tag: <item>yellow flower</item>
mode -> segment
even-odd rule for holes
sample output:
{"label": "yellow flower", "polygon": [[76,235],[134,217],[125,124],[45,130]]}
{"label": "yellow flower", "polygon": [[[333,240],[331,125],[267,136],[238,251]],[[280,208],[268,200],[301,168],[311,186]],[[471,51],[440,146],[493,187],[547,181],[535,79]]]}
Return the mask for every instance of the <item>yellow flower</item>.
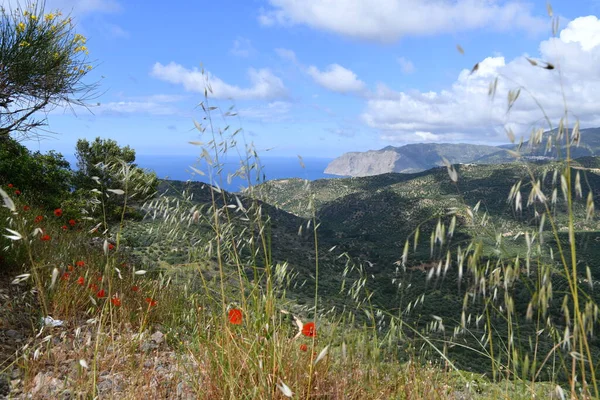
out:
{"label": "yellow flower", "polygon": [[19,43],[19,47],[28,47],[30,44],[26,41],[22,41]]}
{"label": "yellow flower", "polygon": [[79,34],[76,34],[73,40],[73,43],[81,43],[82,45],[86,43],[86,39],[83,35]]}
{"label": "yellow flower", "polygon": [[68,24],[70,25],[72,21],[72,19],[70,18],[67,19],[62,21],[60,25],[62,26],[60,27],[64,27]]}
{"label": "yellow flower", "polygon": [[74,51],[75,53],[80,52],[85,52],[85,54],[89,54],[88,48],[85,46],[79,46],[74,49]]}
{"label": "yellow flower", "polygon": [[79,72],[81,74],[83,74],[85,71],[83,69],[79,69],[78,73]]}
{"label": "yellow flower", "polygon": [[31,20],[36,21],[37,21],[38,17],[37,16],[32,14],[30,17]]}
{"label": "yellow flower", "polygon": [[16,29],[18,33],[22,33],[25,29],[26,26],[25,25],[23,22],[18,23]]}
{"label": "yellow flower", "polygon": [[51,13],[47,14],[46,13],[45,17],[44,17],[47,22],[51,22],[56,16],[55,14]]}
{"label": "yellow flower", "polygon": [[26,17],[31,14],[30,13],[29,11],[24,11],[23,14],[24,17]]}
{"label": "yellow flower", "polygon": [[94,68],[90,65],[87,65],[86,68],[89,72],[91,70]]}

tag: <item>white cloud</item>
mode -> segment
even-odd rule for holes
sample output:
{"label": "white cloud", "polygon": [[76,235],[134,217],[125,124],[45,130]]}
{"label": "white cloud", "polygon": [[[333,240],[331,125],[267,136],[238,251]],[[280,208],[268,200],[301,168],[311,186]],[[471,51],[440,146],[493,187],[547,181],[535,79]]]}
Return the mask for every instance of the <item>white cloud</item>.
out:
{"label": "white cloud", "polygon": [[283,48],[276,48],[275,51],[279,57],[285,60],[293,62],[293,63],[297,63],[297,60],[295,52],[291,50]]}
{"label": "white cloud", "polygon": [[337,136],[344,138],[351,138],[355,136],[356,134],[356,129],[350,128],[326,128],[325,130]]}
{"label": "white cloud", "polygon": [[116,93],[116,100],[91,104],[85,107],[81,106],[70,106],[66,104],[60,105],[50,111],[50,114],[57,115],[69,115],[73,112],[76,115],[85,116],[91,114],[98,116],[122,116],[134,114],[166,116],[192,116],[193,103],[182,107],[179,103],[189,100],[189,96],[165,94],[155,94],[147,96],[126,96],[121,93]]}
{"label": "white cloud", "polygon": [[292,103],[282,101],[269,102],[266,106],[257,106],[240,109],[238,113],[242,118],[259,120],[262,122],[280,122],[288,119],[292,107]]}
{"label": "white cloud", "polygon": [[250,40],[242,37],[238,37],[238,38],[234,40],[233,46],[230,53],[236,56],[245,58],[251,56],[256,51],[252,45]]}
{"label": "white cloud", "polygon": [[[59,10],[66,14],[70,13],[77,17],[85,16],[85,15],[93,13],[112,13],[121,11],[122,8],[118,1],[114,0],[46,0],[44,9],[48,12],[55,10]],[[10,9],[26,6],[26,2],[22,0],[2,0],[0,3],[3,7]]]}
{"label": "white cloud", "polygon": [[[508,62],[501,56],[490,57],[480,62],[478,70],[471,75],[468,69],[463,70],[450,88],[436,92],[405,91],[399,92],[392,90],[381,84],[370,94],[362,119],[369,127],[379,129],[384,139],[409,142],[433,139],[448,140],[492,141],[505,142],[504,127],[508,124],[518,134],[528,135],[533,126],[544,126],[543,114],[531,96],[535,96],[555,126],[563,114],[564,110],[562,91],[564,90],[573,123],[575,117],[579,118],[583,126],[600,126],[600,112],[597,106],[600,102],[600,21],[594,16],[574,19],[557,37],[540,42],[540,60],[551,62],[561,70],[562,82],[557,69],[548,70],[530,65],[523,56]],[[521,84],[529,93],[523,90],[510,113],[506,115],[508,90],[516,89]],[[489,84],[500,75],[495,100],[488,97]]]}
{"label": "white cloud", "polygon": [[415,67],[413,63],[409,60],[403,57],[398,57],[397,61],[400,65],[403,73],[406,74],[410,74],[414,72],[415,72]]}
{"label": "white cloud", "polygon": [[[78,32],[83,33],[87,35],[85,29],[89,27],[87,24],[91,18],[86,18],[96,14],[110,14],[122,11],[122,7],[118,1],[114,0],[46,0],[43,9],[46,13],[54,11],[61,11],[64,19],[68,15],[74,17]],[[92,24],[105,35],[115,38],[128,38],[129,34],[125,29],[113,23],[106,22],[101,17],[94,20]],[[30,2],[23,0],[0,0],[0,5],[8,9],[25,8]],[[79,22],[88,19],[83,25]],[[37,2],[40,6],[44,2]]]}
{"label": "white cloud", "polygon": [[439,136],[434,134],[431,132],[416,131],[415,134],[418,137],[423,141],[426,142],[434,142],[439,140]]}
{"label": "white cloud", "polygon": [[196,68],[190,70],[179,64],[172,62],[166,65],[157,62],[154,65],[150,74],[154,77],[175,84],[179,84],[183,86],[185,90],[192,92],[203,93],[208,84],[212,90],[211,96],[215,98],[231,98],[239,100],[246,99],[263,99],[268,100],[286,97],[287,91],[281,79],[273,74],[269,69],[249,69],[248,73],[252,86],[248,88],[241,88],[238,86],[228,84],[205,70],[204,76],[201,71]]}
{"label": "white cloud", "polygon": [[129,96],[128,100],[135,101],[147,102],[164,103],[174,103],[182,101],[189,99],[190,96],[179,95],[165,94],[156,94],[154,95],[130,97]]}
{"label": "white cloud", "polygon": [[340,93],[355,93],[363,91],[366,87],[365,83],[358,79],[356,73],[337,64],[333,64],[328,66],[325,71],[320,71],[314,66],[310,66],[307,70],[307,72],[317,84],[329,90]]}
{"label": "white cloud", "polygon": [[[92,104],[86,107],[80,106],[71,107],[66,105],[54,108],[50,113],[55,115],[64,114],[71,114],[71,110],[77,115],[85,116],[91,113],[97,116],[123,116],[133,114],[164,116],[191,116],[192,105],[183,108],[176,104],[188,100],[188,96],[177,95],[159,94],[144,96],[124,96],[121,92],[116,95],[117,100]],[[185,111],[186,109],[191,111]]]}
{"label": "white cloud", "polygon": [[561,31],[560,38],[564,43],[579,43],[584,51],[589,51],[600,44],[600,33],[598,29],[598,18],[595,16],[588,16],[586,17],[578,18],[576,23],[573,25],[569,24],[566,28]]}
{"label": "white cloud", "polygon": [[109,23],[102,23],[102,27],[108,34],[109,35],[114,38],[126,39],[130,37],[130,36],[129,32],[128,32],[119,26],[115,24]]}
{"label": "white cloud", "polygon": [[378,0],[375,7],[372,0],[269,0],[272,9],[263,10],[258,21],[265,26],[280,24],[284,25],[303,24],[316,29],[328,31],[343,35],[362,39],[386,42],[394,41],[404,36],[415,35],[428,35],[472,30],[483,28],[505,31],[517,30],[538,33],[547,29],[547,18],[534,17],[530,6],[519,1],[443,0]]}
{"label": "white cloud", "polygon": [[164,116],[173,115],[181,115],[181,111],[171,105],[154,101],[120,101],[116,102],[101,103],[100,106],[89,108],[95,115],[115,115],[138,114],[144,114]]}

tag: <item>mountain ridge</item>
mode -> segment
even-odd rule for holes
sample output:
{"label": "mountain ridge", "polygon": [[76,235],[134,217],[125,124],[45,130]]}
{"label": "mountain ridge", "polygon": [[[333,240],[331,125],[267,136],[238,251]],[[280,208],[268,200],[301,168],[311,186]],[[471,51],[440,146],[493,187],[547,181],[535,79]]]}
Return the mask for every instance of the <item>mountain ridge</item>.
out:
{"label": "mountain ridge", "polygon": [[[515,144],[508,144],[496,146],[460,143],[416,143],[398,147],[387,146],[379,150],[369,150],[365,152],[347,152],[330,162],[324,172],[333,175],[358,177],[378,175],[385,173],[413,173],[420,172],[443,165],[443,158],[454,164],[470,163],[485,164],[497,164],[511,162],[515,158],[506,150],[513,150],[519,147]],[[555,141],[556,129],[545,132],[542,136],[542,145],[533,148],[529,147],[530,140],[524,141],[521,147],[521,153],[523,157],[531,159],[554,159],[564,157]],[[573,146],[571,150],[571,158],[600,155],[600,128],[587,128],[580,130],[581,136],[581,142],[579,146]],[[549,139],[550,141],[549,152],[545,149]]]}
{"label": "mountain ridge", "polygon": [[387,146],[379,150],[370,150],[366,152],[349,152],[333,160],[323,172],[334,175],[355,176],[369,176],[392,172],[403,173],[411,173],[420,172],[434,167],[443,165],[442,156],[454,163],[463,163],[470,162],[481,157],[496,153],[502,150],[496,146],[446,143],[418,143],[405,145],[400,147]]}

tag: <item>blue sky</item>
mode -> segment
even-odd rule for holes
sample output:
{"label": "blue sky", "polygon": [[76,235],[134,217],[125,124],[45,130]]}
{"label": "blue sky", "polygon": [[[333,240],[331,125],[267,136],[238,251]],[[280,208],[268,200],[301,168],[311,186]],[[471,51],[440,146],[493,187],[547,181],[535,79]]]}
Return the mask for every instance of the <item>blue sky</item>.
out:
{"label": "blue sky", "polygon": [[[560,27],[554,39],[545,1],[457,0],[232,0],[207,1],[101,0],[47,0],[47,9],[61,8],[76,17],[77,30],[87,36],[90,55],[96,66],[87,81],[100,81],[100,105],[76,112],[55,110],[48,116],[50,129],[58,133],[47,140],[25,143],[34,150],[54,149],[71,155],[77,138],[106,137],[131,146],[140,154],[191,155],[198,150],[187,141],[199,139],[192,120],[201,120],[204,114],[194,107],[203,100],[204,80],[199,72],[202,64],[214,90],[209,102],[226,110],[232,104],[241,116],[218,124],[241,128],[263,155],[318,157],[336,157],[347,151],[360,151],[417,142],[507,143],[505,128],[510,127],[519,135],[528,135],[532,127],[542,126],[542,114],[530,96],[523,94],[509,115],[505,114],[507,91],[522,83],[541,103],[555,125],[563,110],[561,83],[574,116],[585,126],[600,126],[600,22],[595,16],[600,10],[598,0],[552,1],[554,14],[560,17]],[[531,66],[523,56],[554,63],[561,68],[550,71]],[[489,84],[497,75],[501,75],[495,100],[487,97]],[[477,62],[481,66],[475,74],[468,73]],[[10,0],[0,0],[6,7]],[[459,44],[465,52],[456,51]]]}

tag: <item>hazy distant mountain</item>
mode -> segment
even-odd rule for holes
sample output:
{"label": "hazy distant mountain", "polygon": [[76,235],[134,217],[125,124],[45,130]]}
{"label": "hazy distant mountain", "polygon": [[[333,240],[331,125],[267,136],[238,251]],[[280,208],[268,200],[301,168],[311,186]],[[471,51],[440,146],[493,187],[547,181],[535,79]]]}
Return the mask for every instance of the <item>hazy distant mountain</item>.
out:
{"label": "hazy distant mountain", "polygon": [[[565,159],[565,137],[563,136],[557,144],[556,130],[544,132],[542,143],[535,148],[529,147],[529,141],[525,141],[522,146],[520,153],[527,159],[531,160],[556,159]],[[600,156],[600,128],[588,128],[580,130],[581,138],[579,146],[571,146],[571,159],[585,157],[596,156]],[[514,157],[507,152],[503,150],[497,153],[486,155],[474,161],[479,164],[494,164],[514,161]],[[503,149],[516,149],[517,145],[504,145],[499,147]],[[551,148],[547,152],[547,141],[551,136]]]}
{"label": "hazy distant mountain", "polygon": [[350,176],[369,176],[392,172],[407,173],[420,172],[434,167],[443,165],[442,156],[452,163],[470,163],[482,157],[503,151],[499,148],[494,146],[465,144],[429,143],[431,144],[411,144],[400,147],[389,146],[380,150],[363,152],[354,152],[346,153],[332,161],[324,171],[328,174]]}
{"label": "hazy distant mountain", "polygon": [[[365,152],[354,152],[346,153],[332,161],[324,171],[328,174],[359,177],[376,175],[390,172],[411,173],[424,171],[434,167],[443,165],[442,156],[452,163],[498,164],[514,161],[514,156],[508,153],[506,149],[515,149],[516,145],[489,146],[485,145],[429,143],[431,144],[411,144],[399,147],[388,146],[380,150],[373,150]],[[564,136],[557,147],[556,142],[556,130],[544,133],[544,138],[541,144],[534,149],[529,147],[529,140],[523,143],[520,153],[528,160],[564,158]],[[600,155],[600,128],[581,129],[581,141],[578,147],[573,146],[571,150],[571,158],[575,158]],[[552,135],[552,145],[550,151],[546,152],[546,142]]]}

